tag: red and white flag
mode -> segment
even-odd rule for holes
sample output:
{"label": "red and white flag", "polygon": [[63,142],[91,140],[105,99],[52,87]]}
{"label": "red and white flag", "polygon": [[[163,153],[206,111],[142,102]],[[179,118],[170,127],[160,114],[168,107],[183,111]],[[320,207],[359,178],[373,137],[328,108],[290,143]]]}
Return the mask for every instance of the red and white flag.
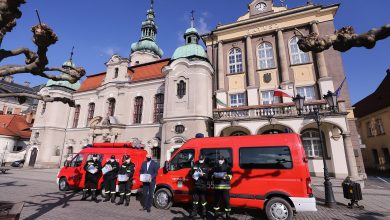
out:
{"label": "red and white flag", "polygon": [[289,94],[288,93],[286,90],[279,89],[275,89],[277,90],[274,90],[274,96],[279,97],[291,97],[289,98],[293,97]]}

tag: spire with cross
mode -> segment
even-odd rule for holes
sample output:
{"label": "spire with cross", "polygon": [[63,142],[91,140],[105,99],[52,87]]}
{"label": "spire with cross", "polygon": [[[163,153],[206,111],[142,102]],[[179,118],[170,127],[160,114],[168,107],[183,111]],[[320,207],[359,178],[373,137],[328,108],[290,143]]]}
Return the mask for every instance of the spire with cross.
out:
{"label": "spire with cross", "polygon": [[193,9],[191,12],[191,27],[194,28],[195,22],[194,14],[195,12]]}
{"label": "spire with cross", "polygon": [[154,4],[154,0],[151,0],[151,9],[153,9]]}
{"label": "spire with cross", "polygon": [[74,48],[75,48],[73,45],[70,55],[70,60],[69,58],[70,62],[73,62]]}

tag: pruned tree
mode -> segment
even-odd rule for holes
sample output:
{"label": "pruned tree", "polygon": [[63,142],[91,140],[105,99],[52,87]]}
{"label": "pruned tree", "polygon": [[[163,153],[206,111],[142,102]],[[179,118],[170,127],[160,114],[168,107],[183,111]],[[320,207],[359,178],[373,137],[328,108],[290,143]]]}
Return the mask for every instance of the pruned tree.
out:
{"label": "pruned tree", "polygon": [[375,47],[377,41],[383,40],[390,36],[390,24],[387,24],[378,29],[372,29],[366,33],[360,34],[355,34],[353,27],[350,26],[344,27],[339,30],[335,31],[335,33],[331,35],[320,37],[317,33],[313,32],[306,36],[301,33],[300,40],[298,41],[298,45],[301,50],[305,52],[321,52],[333,47],[333,49],[341,52],[345,52],[349,50],[354,47],[364,47],[368,49],[371,49]]}
{"label": "pruned tree", "polygon": [[[0,62],[7,58],[21,55],[25,55],[25,64],[6,65],[0,66],[0,77],[4,77],[24,73],[29,73],[36,76],[39,76],[56,81],[69,81],[71,84],[76,82],[85,75],[85,70],[81,67],[75,68],[71,67],[67,68],[59,67],[48,67],[49,61],[47,57],[47,52],[49,47],[57,42],[58,38],[54,31],[46,24],[41,23],[40,19],[38,14],[39,24],[32,27],[33,37],[32,41],[37,46],[37,50],[33,51],[27,48],[19,48],[11,50],[7,50],[0,48]],[[7,33],[11,32],[16,25],[16,21],[22,16],[22,12],[18,8],[27,1],[23,0],[0,0],[0,46]],[[38,94],[16,93],[0,88],[3,91],[0,94],[0,98],[7,97],[16,97],[21,103],[25,101],[27,97],[48,102],[60,101],[70,105],[74,105],[73,101],[66,98],[59,98],[44,96]],[[57,74],[52,74],[49,72],[57,72]],[[58,74],[59,71],[62,74]]]}

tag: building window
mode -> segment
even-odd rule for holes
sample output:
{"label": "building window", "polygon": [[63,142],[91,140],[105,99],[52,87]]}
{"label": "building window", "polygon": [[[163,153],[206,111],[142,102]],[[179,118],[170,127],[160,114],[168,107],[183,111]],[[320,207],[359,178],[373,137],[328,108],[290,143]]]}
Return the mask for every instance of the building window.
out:
{"label": "building window", "polygon": [[177,134],[181,134],[184,133],[185,129],[185,126],[183,125],[176,125],[175,127],[175,131]]}
{"label": "building window", "polygon": [[7,109],[7,113],[8,115],[12,115],[13,111],[13,108],[9,107]]}
{"label": "building window", "polygon": [[112,98],[108,100],[108,107],[107,116],[114,116],[115,112],[115,110],[116,100]]}
{"label": "building window", "polygon": [[140,124],[142,120],[143,103],[143,97],[139,97],[141,96],[135,98],[134,111],[134,124]]}
{"label": "building window", "polygon": [[280,103],[280,97],[274,96],[274,91],[264,91],[262,92],[261,93],[261,101],[263,105],[271,104]]}
{"label": "building window", "polygon": [[371,121],[366,123],[367,129],[368,138],[369,137],[373,137],[375,133],[375,129],[372,125]]}
{"label": "building window", "polygon": [[306,87],[301,87],[297,88],[297,93],[301,96],[305,97],[307,101],[308,100],[314,100],[316,99],[316,95],[314,86],[310,86]]}
{"label": "building window", "polygon": [[22,146],[14,146],[13,151],[14,152],[19,152],[23,150],[25,148]]}
{"label": "building window", "polygon": [[382,151],[384,156],[385,164],[390,164],[390,154],[388,148],[382,148]]}
{"label": "building window", "polygon": [[241,49],[237,48],[234,48],[230,50],[229,55],[229,73],[239,73],[243,72],[242,54],[242,53]]}
{"label": "building window", "polygon": [[90,103],[88,107],[88,111],[87,122],[88,123],[93,119],[94,115],[95,107],[95,103]]}
{"label": "building window", "polygon": [[274,147],[268,147],[246,148],[241,148],[239,151],[239,162],[240,168],[245,169],[291,169],[293,167],[291,153],[289,147],[280,147],[276,146]]}
{"label": "building window", "polygon": [[274,54],[272,44],[267,42],[263,42],[265,43],[261,43],[258,48],[258,63],[259,69],[265,69],[274,68],[275,66]]}
{"label": "building window", "polygon": [[180,81],[177,85],[177,95],[180,99],[184,97],[186,94],[186,82],[185,84],[184,80],[180,80]]}
{"label": "building window", "polygon": [[[320,139],[319,132],[314,130],[307,130],[309,131],[304,131],[301,136],[305,151],[307,157],[322,157],[323,155]],[[324,148],[326,149],[325,145]]]}
{"label": "building window", "polygon": [[291,64],[302,64],[310,62],[309,55],[309,54],[304,52],[299,49],[298,42],[299,38],[295,36],[290,41],[290,46],[291,60]]}
{"label": "building window", "polygon": [[71,127],[76,128],[77,128],[79,119],[80,112],[81,106],[79,105],[78,104],[75,108],[74,118],[73,122],[73,126]]}
{"label": "building window", "polygon": [[118,77],[119,73],[119,68],[115,68],[115,70],[114,79]]}
{"label": "building window", "polygon": [[154,123],[158,123],[163,116],[164,104],[164,94],[157,94],[156,96],[155,94],[155,98],[154,115]]}
{"label": "building window", "polygon": [[375,149],[372,150],[372,151],[374,162],[375,164],[379,164],[379,155],[377,150]]}
{"label": "building window", "polygon": [[249,135],[245,132],[241,131],[236,131],[230,134],[232,135],[229,136],[245,136]]}
{"label": "building window", "polygon": [[383,123],[381,119],[379,118],[375,120],[375,124],[377,135],[385,134]]}
{"label": "building window", "polygon": [[241,94],[234,94],[230,95],[230,106],[232,107],[236,107],[245,106],[246,104],[245,98],[245,94],[243,93],[239,93]]}

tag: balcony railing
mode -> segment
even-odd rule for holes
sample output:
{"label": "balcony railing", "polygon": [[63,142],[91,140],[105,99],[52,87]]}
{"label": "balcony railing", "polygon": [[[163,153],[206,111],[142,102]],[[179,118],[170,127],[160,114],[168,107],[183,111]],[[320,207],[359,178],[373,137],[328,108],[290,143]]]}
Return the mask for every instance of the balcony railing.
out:
{"label": "balcony railing", "polygon": [[[235,120],[239,119],[262,118],[269,118],[273,117],[278,118],[290,117],[294,117],[298,116],[298,112],[294,104],[295,103],[280,103],[282,104],[263,105],[253,106],[237,107],[233,108],[213,109],[213,116],[215,120]],[[308,114],[313,113],[315,109],[319,109],[320,113],[330,112],[329,106],[326,102],[321,100],[322,101],[309,101],[305,103],[304,108],[301,112],[303,114]],[[345,107],[345,100],[340,100],[338,104],[338,112],[346,112]]]}

